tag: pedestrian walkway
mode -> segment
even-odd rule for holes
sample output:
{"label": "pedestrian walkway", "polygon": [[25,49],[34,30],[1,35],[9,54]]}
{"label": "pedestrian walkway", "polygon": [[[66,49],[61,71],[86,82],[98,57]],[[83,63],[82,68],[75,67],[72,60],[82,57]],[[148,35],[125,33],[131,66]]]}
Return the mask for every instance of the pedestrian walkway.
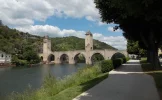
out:
{"label": "pedestrian walkway", "polygon": [[159,97],[155,84],[153,77],[149,75],[143,73],[140,65],[139,60],[130,60],[128,63],[124,64],[119,68],[110,72],[109,75],[109,77],[97,85],[73,99],[74,100],[160,100]]}

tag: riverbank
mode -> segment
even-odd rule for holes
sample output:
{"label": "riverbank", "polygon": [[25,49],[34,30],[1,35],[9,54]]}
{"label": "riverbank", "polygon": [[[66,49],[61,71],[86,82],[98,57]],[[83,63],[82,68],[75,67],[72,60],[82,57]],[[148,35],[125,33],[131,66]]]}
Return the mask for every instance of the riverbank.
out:
{"label": "riverbank", "polygon": [[51,75],[48,75],[45,79],[43,84],[41,88],[37,90],[33,91],[30,90],[30,89],[21,94],[15,93],[9,96],[8,100],[52,100],[70,100],[81,93],[92,87],[97,84],[103,80],[108,77],[108,73],[102,73],[100,68],[99,65],[94,65],[96,66],[88,66],[82,69],[81,69],[76,73],[69,76],[67,76],[62,79],[57,79]]}
{"label": "riverbank", "polygon": [[17,66],[16,65],[12,64],[2,64],[1,62],[0,67],[0,68],[13,67]]}
{"label": "riverbank", "polygon": [[57,79],[51,75],[49,74],[44,80],[43,84],[41,88],[33,91],[30,89],[21,94],[19,93],[13,93],[13,94],[9,96],[7,100],[71,100],[83,92],[91,88],[95,85],[99,83],[108,77],[108,72],[115,68],[119,67],[121,64],[126,62],[126,58],[120,58],[112,61],[110,60],[106,60],[99,63],[93,66],[87,66],[75,73],[69,76],[67,76],[62,79]]}

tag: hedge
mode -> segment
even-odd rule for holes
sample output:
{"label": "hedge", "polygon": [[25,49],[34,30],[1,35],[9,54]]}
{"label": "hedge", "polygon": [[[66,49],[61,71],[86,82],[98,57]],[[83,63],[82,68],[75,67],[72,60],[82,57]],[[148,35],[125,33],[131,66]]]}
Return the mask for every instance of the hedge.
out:
{"label": "hedge", "polygon": [[113,69],[113,65],[112,60],[105,60],[101,62],[101,71],[104,73],[111,71]]}
{"label": "hedge", "polygon": [[113,69],[117,68],[122,65],[122,64],[127,62],[129,59],[130,58],[124,58],[126,57],[122,58],[119,58],[111,60],[107,60],[101,61],[100,65],[101,69],[101,70],[103,73],[111,71]]}
{"label": "hedge", "polygon": [[128,60],[124,57],[125,58],[121,58],[123,59],[123,63],[126,63],[127,61]]}
{"label": "hedge", "polygon": [[123,64],[123,59],[122,58],[119,58],[115,59],[111,62],[113,62],[114,69],[119,67],[119,66]]}

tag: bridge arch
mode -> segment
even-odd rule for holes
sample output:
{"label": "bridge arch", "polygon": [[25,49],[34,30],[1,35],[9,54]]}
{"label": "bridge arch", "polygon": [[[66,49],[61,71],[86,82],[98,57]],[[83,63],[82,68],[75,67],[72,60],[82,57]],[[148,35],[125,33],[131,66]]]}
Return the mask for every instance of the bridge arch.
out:
{"label": "bridge arch", "polygon": [[40,57],[41,61],[43,61],[43,56]]}
{"label": "bridge arch", "polygon": [[55,57],[54,54],[50,54],[47,59],[49,63],[50,62],[54,62],[55,61]]}
{"label": "bridge arch", "polygon": [[[82,53],[78,53],[74,55],[74,62],[77,63],[79,62],[84,63],[86,62],[86,56]],[[78,60],[79,60],[79,61],[78,62]]]}
{"label": "bridge arch", "polygon": [[99,61],[101,61],[105,59],[103,54],[98,52],[94,53],[93,53],[91,57],[91,62],[93,63]]}
{"label": "bridge arch", "polygon": [[60,55],[60,63],[69,63],[69,55],[64,53],[65,54]]}

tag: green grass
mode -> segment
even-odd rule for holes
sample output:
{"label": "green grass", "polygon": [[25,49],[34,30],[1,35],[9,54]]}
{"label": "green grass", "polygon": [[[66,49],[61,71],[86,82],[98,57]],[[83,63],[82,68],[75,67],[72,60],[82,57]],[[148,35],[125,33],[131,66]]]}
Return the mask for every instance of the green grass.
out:
{"label": "green grass", "polygon": [[45,100],[71,100],[75,97],[87,90],[91,88],[102,81],[103,80],[108,77],[108,73],[106,73],[101,75],[100,75],[97,77],[93,79],[82,84],[71,87],[66,89],[62,91],[56,95],[52,96]]}
{"label": "green grass", "polygon": [[155,80],[156,86],[158,90],[159,94],[161,98],[161,100],[162,100],[162,68],[160,69],[153,69],[153,65],[152,65],[146,61],[148,59],[142,59],[141,62],[141,66],[144,72],[152,76],[153,76],[154,80]]}
{"label": "green grass", "polygon": [[62,79],[57,79],[54,77],[50,75],[46,77],[43,84],[41,88],[37,90],[33,90],[29,89],[25,91],[26,92],[19,94],[21,93],[14,93],[8,97],[8,100],[70,100],[85,91],[89,89],[103,80],[108,77],[108,73],[102,73],[101,71],[101,67],[99,67],[99,64],[97,64],[91,67],[86,67],[82,69],[81,69],[76,73],[72,75],[66,77]]}

